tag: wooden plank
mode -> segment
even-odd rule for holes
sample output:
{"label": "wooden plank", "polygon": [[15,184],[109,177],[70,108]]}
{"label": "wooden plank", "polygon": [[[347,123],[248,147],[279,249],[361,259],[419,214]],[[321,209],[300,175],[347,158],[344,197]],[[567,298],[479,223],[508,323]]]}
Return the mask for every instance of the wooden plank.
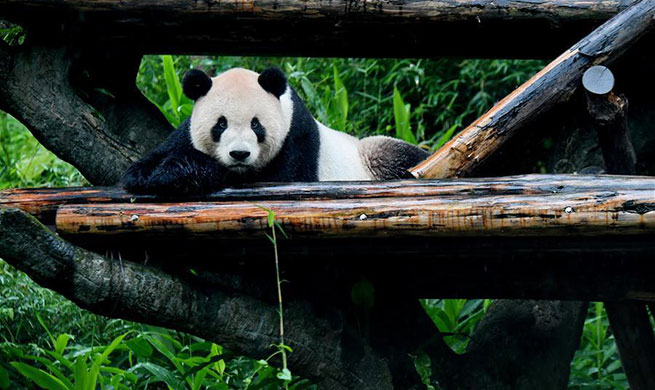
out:
{"label": "wooden plank", "polygon": [[511,93],[427,159],[410,170],[417,178],[440,178],[469,175],[491,155],[500,149],[507,140],[514,136],[519,129],[529,130],[529,123],[558,103],[567,101],[580,85],[583,72],[593,65],[610,62],[616,59],[655,24],[655,2],[646,0],[634,4],[614,17],[562,54],[529,80]]}
{"label": "wooden plank", "polygon": [[5,0],[0,3],[0,15],[30,27],[31,33],[52,39],[59,35],[82,45],[94,45],[121,46],[142,52],[239,54],[306,55],[323,56],[432,57],[440,55],[538,57],[553,55],[633,2],[635,0],[546,0],[542,1],[452,0],[433,1],[419,0],[394,1],[382,0],[356,2],[311,0],[300,2],[288,0],[222,1],[161,0]]}
{"label": "wooden plank", "polygon": [[0,191],[0,207],[13,207],[22,209],[37,217],[45,224],[53,225],[56,210],[60,205],[69,204],[136,203],[154,203],[192,201],[250,201],[273,200],[352,199],[398,197],[412,198],[458,196],[494,196],[528,194],[527,195],[569,194],[581,191],[594,192],[646,190],[655,188],[655,181],[651,177],[601,175],[597,176],[581,175],[523,175],[519,176],[492,178],[477,178],[367,182],[268,183],[262,183],[240,188],[228,188],[203,197],[169,198],[160,198],[153,196],[130,194],[117,187],[42,188],[22,189],[12,189]]}

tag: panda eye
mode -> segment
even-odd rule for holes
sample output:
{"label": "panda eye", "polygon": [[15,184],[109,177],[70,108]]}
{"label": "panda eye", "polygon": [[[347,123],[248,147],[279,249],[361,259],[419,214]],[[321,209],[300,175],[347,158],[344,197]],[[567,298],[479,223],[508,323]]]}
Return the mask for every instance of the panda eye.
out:
{"label": "panda eye", "polygon": [[254,130],[259,128],[260,127],[260,123],[259,121],[255,116],[251,121],[251,128]]}
{"label": "panda eye", "polygon": [[218,120],[217,124],[219,128],[224,129],[228,128],[227,127],[227,119],[223,116],[221,116]]}

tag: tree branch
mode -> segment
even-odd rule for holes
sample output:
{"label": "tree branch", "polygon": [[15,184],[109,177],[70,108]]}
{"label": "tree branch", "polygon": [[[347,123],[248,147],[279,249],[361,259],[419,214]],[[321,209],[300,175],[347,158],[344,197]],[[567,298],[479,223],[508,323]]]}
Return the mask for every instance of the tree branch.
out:
{"label": "tree branch", "polygon": [[126,99],[125,94],[112,98],[106,95],[102,102],[97,98],[98,92],[90,91],[88,97],[97,103],[98,110],[82,99],[71,82],[71,54],[63,47],[32,46],[26,44],[15,48],[0,48],[0,62],[4,70],[0,78],[0,108],[8,112],[22,122],[43,145],[59,157],[77,167],[84,176],[93,184],[111,185],[116,183],[124,170],[141,155],[162,141],[171,128],[163,118],[145,98],[134,94],[135,87],[132,79],[131,99]]}
{"label": "tree branch", "polygon": [[[271,353],[270,345],[278,341],[276,306],[241,293],[235,294],[219,291],[216,284],[209,284],[197,279],[191,281],[164,272],[160,269],[131,262],[109,259],[74,246],[54,235],[34,218],[17,209],[0,209],[0,256],[45,287],[55,290],[82,307],[98,314],[152,324],[185,331],[216,342],[237,353],[263,359]],[[391,388],[392,376],[387,361],[400,360],[405,367],[410,360],[407,353],[394,353],[385,342],[383,347],[392,358],[382,358],[360,339],[339,313],[324,310],[319,316],[306,301],[289,302],[284,312],[288,343],[294,350],[288,360],[294,373],[316,380],[323,389],[378,389]],[[397,331],[375,333],[403,340],[403,335]],[[415,343],[409,342],[406,347],[411,348]],[[415,332],[422,335],[426,332]]]}

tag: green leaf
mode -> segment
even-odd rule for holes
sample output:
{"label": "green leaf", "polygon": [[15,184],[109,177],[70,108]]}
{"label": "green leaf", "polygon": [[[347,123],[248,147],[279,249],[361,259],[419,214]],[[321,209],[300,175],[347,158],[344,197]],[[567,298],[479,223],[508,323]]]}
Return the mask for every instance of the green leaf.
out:
{"label": "green leaf", "polygon": [[60,334],[57,338],[55,344],[55,351],[57,354],[62,355],[68,343],[68,342],[72,337],[71,335],[67,334]]}
{"label": "green leaf", "polygon": [[287,381],[291,381],[292,377],[290,370],[289,371],[286,367],[279,372],[277,374],[277,378],[281,380]]}
{"label": "green leaf", "polygon": [[45,330],[49,337],[51,341],[52,345],[55,345],[55,341],[56,342],[54,337],[47,326],[46,325],[44,321],[38,312],[35,312],[35,316],[36,316],[38,321],[40,324]]}
{"label": "green leaf", "polygon": [[75,386],[75,390],[85,390],[86,386],[86,380],[88,372],[86,364],[87,359],[86,356],[79,356],[75,361],[73,369],[73,373]]}
{"label": "green leaf", "polygon": [[0,367],[0,389],[8,389],[10,384],[8,372],[2,367]]}
{"label": "green leaf", "polygon": [[395,125],[396,129],[396,137],[416,145],[417,141],[411,130],[410,123],[410,117],[411,107],[409,104],[405,104],[397,88],[394,86],[393,104]]}
{"label": "green leaf", "polygon": [[151,373],[157,380],[165,382],[169,386],[174,389],[178,389],[179,381],[173,373],[165,368],[153,363],[145,362],[144,363],[140,363],[134,366],[130,371],[142,368]]}
{"label": "green leaf", "polygon": [[179,360],[169,348],[160,340],[156,338],[146,334],[145,338],[152,346],[169,360],[182,375],[186,372],[180,363]]}
{"label": "green leaf", "polygon": [[336,66],[333,66],[334,87],[335,95],[334,102],[336,105],[336,111],[338,115],[338,120],[339,130],[343,131],[346,130],[347,121],[348,115],[349,104],[348,99],[347,90],[341,79],[338,74]]}
{"label": "green leaf", "polygon": [[65,387],[64,383],[52,375],[40,369],[35,368],[26,364],[18,362],[11,362],[10,364],[21,374],[34,382],[42,388],[49,390],[73,390],[75,389]]}
{"label": "green leaf", "polygon": [[133,331],[129,331],[117,337],[111,342],[109,346],[106,347],[102,354],[95,359],[94,363],[98,366],[102,365],[109,355],[119,346],[122,341],[128,334],[132,332]]}
{"label": "green leaf", "polygon": [[171,108],[177,118],[179,118],[178,109],[182,95],[182,89],[180,81],[175,70],[173,60],[171,55],[162,55],[163,66],[168,95],[171,103]]}
{"label": "green leaf", "polygon": [[209,367],[204,368],[198,372],[196,374],[193,379],[192,386],[192,390],[199,390],[203,383],[204,379],[209,371]]}
{"label": "green leaf", "polygon": [[153,354],[153,349],[147,341],[140,337],[137,337],[129,340],[125,343],[129,349],[139,357],[149,357]]}

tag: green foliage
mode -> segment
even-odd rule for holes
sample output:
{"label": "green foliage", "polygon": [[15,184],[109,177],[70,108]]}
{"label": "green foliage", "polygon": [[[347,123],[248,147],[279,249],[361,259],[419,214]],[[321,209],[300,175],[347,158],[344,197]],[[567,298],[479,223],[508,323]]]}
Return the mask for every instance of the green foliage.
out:
{"label": "green foliage", "polygon": [[393,104],[395,127],[396,130],[395,135],[396,137],[411,143],[416,143],[416,139],[411,130],[410,122],[411,112],[411,104],[405,104],[397,88],[394,87]]}
{"label": "green foliage", "polygon": [[0,189],[16,187],[57,186],[69,186],[82,185],[86,183],[81,174],[72,166],[58,159],[43,147],[37,141],[22,124],[7,114],[0,111]]}
{"label": "green foliage", "polygon": [[0,40],[10,46],[19,46],[23,44],[26,36],[24,29],[20,25],[13,24],[3,20],[0,20]]}
{"label": "green foliage", "polygon": [[[178,81],[189,68],[201,68],[212,76],[233,67],[242,67],[258,71],[274,66],[280,67],[287,75],[290,83],[304,100],[308,108],[319,121],[331,127],[360,137],[379,134],[396,136],[432,148],[439,147],[463,127],[487,110],[497,101],[535,73],[545,64],[541,61],[509,60],[425,60],[310,58],[216,57],[189,57],[179,56],[172,59]],[[136,82],[147,97],[159,107],[174,125],[191,114],[182,97],[180,107],[173,109],[174,100],[169,95],[169,85],[175,81],[170,72],[164,72],[161,56],[145,56]]]}
{"label": "green foliage", "polygon": [[455,352],[460,354],[464,352],[476,325],[490,306],[491,301],[487,299],[483,300],[479,299],[474,300],[458,299],[423,299],[421,302],[424,308],[435,324],[441,333],[445,335],[444,340]]}
{"label": "green foliage", "polygon": [[628,383],[619,358],[614,337],[610,331],[607,315],[601,302],[591,303],[584,327],[581,344],[573,360],[569,385],[569,390],[583,390],[587,389],[600,390],[627,389]]}

